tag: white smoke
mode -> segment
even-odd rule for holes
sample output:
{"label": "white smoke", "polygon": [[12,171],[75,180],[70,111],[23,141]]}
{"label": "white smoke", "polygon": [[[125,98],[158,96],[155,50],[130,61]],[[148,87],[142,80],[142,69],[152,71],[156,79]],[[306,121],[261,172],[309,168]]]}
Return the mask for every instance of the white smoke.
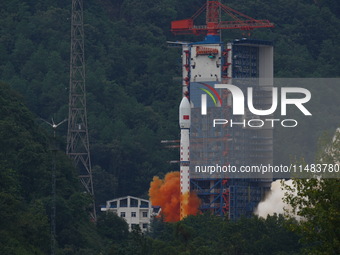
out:
{"label": "white smoke", "polygon": [[[269,194],[267,196],[264,201],[260,202],[256,210],[255,209],[255,214],[261,217],[265,218],[269,215],[280,214],[285,214],[285,210],[284,209],[291,211],[292,207],[283,201],[284,195],[286,191],[283,187],[281,183],[281,180],[277,180],[271,183],[271,190]],[[291,187],[292,185],[292,180],[287,180],[289,181],[284,181],[285,184]]]}
{"label": "white smoke", "polygon": [[[288,190],[284,190],[283,186],[281,183],[282,180],[277,180],[271,183],[271,192],[267,196],[264,201],[260,202],[256,210],[255,209],[255,214],[261,217],[265,218],[269,215],[280,214],[286,214],[286,211],[288,211],[289,215],[292,216],[292,207],[283,201],[284,195]],[[326,155],[330,156],[335,164],[339,164],[340,160],[340,150],[339,152],[340,144],[340,128],[337,129],[331,143],[324,149]],[[284,181],[284,184],[292,188],[292,180],[287,180],[289,181]],[[304,218],[296,215],[293,216],[298,220],[304,220]],[[324,157],[321,157],[321,163],[323,163]]]}

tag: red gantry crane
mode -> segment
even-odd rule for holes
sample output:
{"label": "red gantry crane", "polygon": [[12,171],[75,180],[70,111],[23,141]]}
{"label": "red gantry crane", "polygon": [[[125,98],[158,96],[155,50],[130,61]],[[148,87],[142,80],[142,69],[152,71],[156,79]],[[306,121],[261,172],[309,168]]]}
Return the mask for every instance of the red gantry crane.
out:
{"label": "red gantry crane", "polygon": [[[206,35],[219,35],[219,31],[222,29],[230,29],[251,30],[255,28],[274,27],[274,24],[267,20],[257,20],[239,12],[227,6],[222,4],[218,1],[207,1],[191,18],[177,21],[172,21],[171,26],[171,30],[175,35],[183,34]],[[195,25],[194,22],[196,18],[202,14],[206,10],[206,25]],[[227,14],[232,20],[228,21],[221,21],[221,11]]]}

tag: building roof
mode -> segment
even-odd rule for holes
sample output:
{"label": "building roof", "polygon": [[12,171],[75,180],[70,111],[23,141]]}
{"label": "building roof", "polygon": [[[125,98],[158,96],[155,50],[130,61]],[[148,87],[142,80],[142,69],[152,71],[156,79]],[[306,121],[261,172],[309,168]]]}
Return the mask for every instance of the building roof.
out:
{"label": "building roof", "polygon": [[110,200],[107,200],[106,203],[108,203],[124,199],[131,198],[142,201],[146,202],[150,202],[149,200],[136,197],[132,196],[123,196],[125,197],[121,197]]}

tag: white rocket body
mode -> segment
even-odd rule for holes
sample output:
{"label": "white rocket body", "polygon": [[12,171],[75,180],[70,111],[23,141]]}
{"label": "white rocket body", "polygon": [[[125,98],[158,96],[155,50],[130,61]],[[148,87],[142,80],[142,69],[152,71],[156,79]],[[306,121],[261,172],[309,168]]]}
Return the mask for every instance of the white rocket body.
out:
{"label": "white rocket body", "polygon": [[183,206],[188,203],[188,195],[183,196],[184,194],[189,193],[190,189],[190,174],[189,170],[190,160],[190,137],[189,137],[191,121],[191,108],[190,103],[187,97],[183,97],[183,98],[180,104],[179,111],[179,124],[181,129],[180,150],[180,190],[182,199],[180,205],[180,220],[187,216]]}

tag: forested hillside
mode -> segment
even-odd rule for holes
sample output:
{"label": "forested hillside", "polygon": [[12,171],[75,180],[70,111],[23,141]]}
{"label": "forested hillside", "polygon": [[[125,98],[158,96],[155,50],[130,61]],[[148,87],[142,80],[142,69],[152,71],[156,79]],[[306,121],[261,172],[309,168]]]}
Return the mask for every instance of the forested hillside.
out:
{"label": "forested hillside", "polygon": [[[195,0],[182,2],[174,0],[146,1],[129,0],[111,1],[106,0],[96,1],[84,1],[84,16],[86,60],[86,78],[90,137],[96,195],[99,204],[114,196],[127,195],[146,195],[149,183],[153,175],[175,170],[177,166],[171,166],[166,162],[177,158],[177,152],[162,148],[160,143],[161,139],[178,139],[177,110],[180,94],[180,81],[175,78],[180,76],[180,53],[178,49],[167,48],[166,41],[178,39],[196,41],[203,38],[170,35],[169,27],[172,20],[190,17],[204,2]],[[67,117],[70,34],[70,1],[6,1],[1,2],[0,78],[23,96],[29,109],[41,118],[61,120]],[[250,1],[229,1],[228,5],[253,17],[270,19],[277,26],[272,29],[260,29],[251,34],[253,38],[269,39],[275,42],[275,77],[337,77],[340,72],[339,38],[340,20],[338,14],[339,5],[337,1],[307,1],[288,0],[275,2],[263,0],[254,2]],[[224,31],[223,37],[225,41],[244,36],[238,31]],[[58,135],[65,137],[66,126]]]}
{"label": "forested hillside", "polygon": [[[84,14],[87,102],[91,151],[96,201],[99,205],[112,198],[124,195],[147,196],[149,184],[155,174],[162,177],[169,170],[178,170],[178,165],[170,165],[168,161],[178,159],[178,151],[166,149],[159,142],[164,139],[179,139],[178,108],[181,96],[180,80],[181,68],[179,50],[167,47],[166,41],[199,41],[202,37],[172,35],[169,30],[171,21],[190,17],[204,4],[205,0],[97,0],[84,0]],[[68,108],[71,0],[1,0],[0,5],[0,91],[0,238],[1,254],[45,254],[49,252],[50,178],[51,157],[49,149],[50,128],[38,119],[61,121],[67,117]],[[250,37],[272,40],[275,46],[275,77],[340,77],[340,2],[336,0],[238,0],[222,1],[223,3],[254,18],[267,19],[275,23],[275,28],[255,30]],[[105,232],[97,233],[93,225],[87,222],[86,206],[88,197],[84,196],[71,164],[64,154],[65,149],[67,125],[63,125],[57,132],[60,151],[58,155],[57,203],[58,241],[61,254],[96,254],[92,251],[111,246],[105,242],[112,237]],[[339,123],[336,112],[331,115],[329,124],[319,122],[318,130],[333,130]],[[245,37],[241,31],[223,31],[223,41]],[[183,233],[173,237],[173,250],[178,241],[187,249],[191,244]],[[128,243],[147,242],[124,234],[122,238]],[[308,144],[294,148],[301,151],[315,146],[317,137],[313,137],[312,145]],[[152,247],[163,247],[165,238],[154,243]],[[335,101],[332,109],[339,109]],[[106,239],[103,245],[100,238]],[[194,235],[190,228],[190,235]]]}
{"label": "forested hillside", "polygon": [[[52,166],[51,141],[48,140],[47,135],[35,120],[35,116],[22,104],[23,98],[13,91],[6,85],[0,82],[0,254],[48,254],[50,250],[50,227],[49,216],[51,212],[51,170]],[[58,224],[57,228],[58,240],[61,250],[80,251],[85,248],[89,250],[100,248],[100,240],[93,224],[89,222],[87,209],[90,199],[87,195],[82,192],[78,178],[72,164],[63,152],[59,152],[56,156],[57,181],[58,189],[56,200],[57,212],[56,220]]]}

